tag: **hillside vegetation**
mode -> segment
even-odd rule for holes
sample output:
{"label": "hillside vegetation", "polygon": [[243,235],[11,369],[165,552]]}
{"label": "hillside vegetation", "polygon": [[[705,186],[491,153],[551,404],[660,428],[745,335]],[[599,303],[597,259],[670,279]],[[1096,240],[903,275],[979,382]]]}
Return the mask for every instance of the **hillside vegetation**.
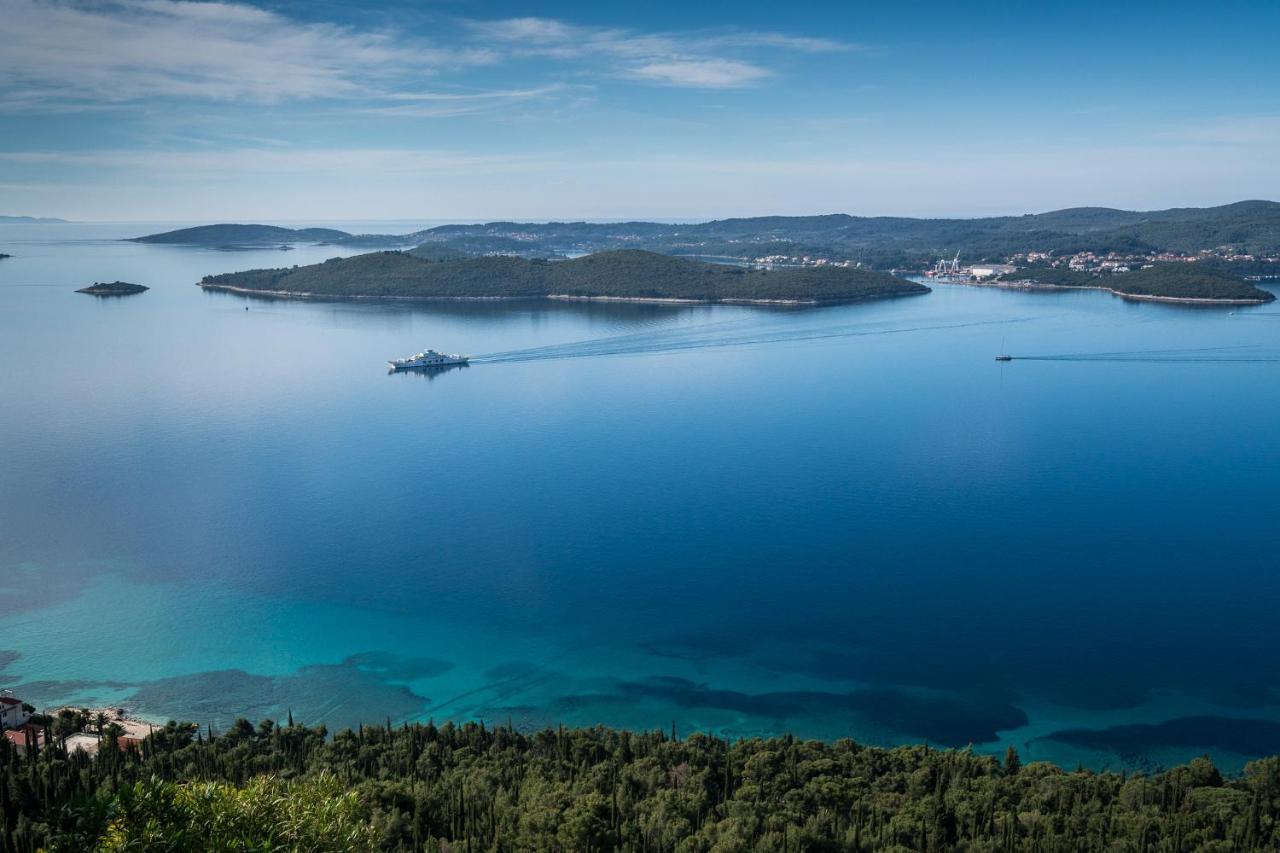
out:
{"label": "hillside vegetation", "polygon": [[200,245],[207,246],[226,246],[262,244],[269,245],[294,242],[320,242],[345,238],[351,236],[346,232],[334,229],[320,228],[293,229],[274,226],[251,224],[218,224],[193,227],[133,238],[129,241],[144,243]]}
{"label": "hillside vegetation", "polygon": [[1176,298],[1271,301],[1274,295],[1232,275],[1213,270],[1198,268],[1197,264],[1174,263],[1161,264],[1108,278],[1106,284],[1121,293],[1136,295],[1148,295]]}
{"label": "hillside vegetation", "polygon": [[1275,850],[1280,842],[1280,757],[1254,761],[1240,779],[1225,780],[1206,758],[1152,776],[1063,770],[1041,762],[1022,766],[1012,749],[1002,761],[964,751],[938,751],[925,746],[878,749],[843,740],[832,744],[783,738],[730,742],[697,734],[681,741],[657,732],[634,733],[600,728],[525,733],[473,724],[373,726],[327,738],[323,728],[239,722],[220,735],[172,722],[144,742],[141,750],[119,751],[109,728],[97,758],[50,747],[32,758],[0,739],[0,851],[324,851],[856,851],[1193,851]]}
{"label": "hillside vegetation", "polygon": [[[140,241],[221,245],[276,243],[307,240],[370,248],[401,248],[423,243],[468,256],[507,254],[534,259],[633,248],[675,255],[753,258],[774,255],[858,260],[868,269],[923,269],[959,251],[967,262],[1002,260],[1024,252],[1156,254],[1162,252],[1193,253],[1224,248],[1261,257],[1280,255],[1280,203],[1255,199],[1216,207],[1136,211],[1087,206],[1035,214],[964,219],[930,219],[839,214],[735,218],[698,223],[614,222],[496,222],[439,226],[409,234],[347,234],[329,229],[303,229],[292,236],[268,231],[251,237],[228,229],[266,229],[270,226],[218,225],[148,236]],[[1275,275],[1276,263],[1243,260],[1251,275]]]}
{"label": "hillside vegetation", "polygon": [[[205,287],[331,297],[526,298],[554,296],[677,299],[708,301],[743,300],[779,300],[809,302],[833,302],[929,292],[927,287],[885,274],[852,268],[828,267],[763,271],[694,261],[637,250],[618,250],[560,262],[502,256],[433,261],[411,253],[379,252],[295,268],[254,270],[206,277],[200,284]],[[422,253],[436,252],[435,246],[426,246]]]}
{"label": "hillside vegetation", "polygon": [[1126,211],[1107,208],[1075,208],[1038,214],[967,219],[922,219],[903,217],[866,217],[837,214],[814,216],[736,218],[691,224],[554,222],[550,223],[495,222],[478,225],[445,225],[416,234],[422,241],[453,245],[473,253],[489,250],[522,252],[591,251],[633,246],[666,253],[754,257],[775,254],[854,258],[875,269],[920,268],[960,250],[966,260],[999,260],[1026,251],[1124,253],[1193,252],[1226,246],[1254,254],[1280,254],[1280,202],[1245,201],[1213,208],[1183,208],[1155,211]]}
{"label": "hillside vegetation", "polygon": [[1001,281],[1010,282],[1028,281],[1046,287],[1098,287],[1110,289],[1125,295],[1197,300],[1246,301],[1266,302],[1275,299],[1273,294],[1237,277],[1221,271],[1188,263],[1165,263],[1130,272],[1099,276],[1065,268],[1028,268],[1002,276]]}

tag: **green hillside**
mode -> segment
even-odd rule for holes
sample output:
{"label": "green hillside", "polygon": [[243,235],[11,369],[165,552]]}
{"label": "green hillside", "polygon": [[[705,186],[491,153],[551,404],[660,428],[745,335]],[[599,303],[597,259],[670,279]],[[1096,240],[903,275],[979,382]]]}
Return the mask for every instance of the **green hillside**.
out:
{"label": "green hillside", "polygon": [[966,260],[1000,260],[1018,252],[1191,252],[1228,247],[1253,254],[1280,255],[1280,202],[1244,201],[1218,207],[1138,211],[1085,207],[1034,214],[966,219],[922,219],[903,217],[865,217],[837,214],[814,216],[738,218],[688,224],[641,222],[603,223],[567,222],[535,223],[494,222],[477,225],[445,225],[419,233],[424,241],[453,245],[473,254],[494,251],[534,254],[561,251],[599,251],[630,246],[673,254],[696,254],[753,257],[773,253],[855,258],[874,268],[918,267],[959,251]]}
{"label": "green hillside", "polygon": [[753,258],[771,254],[857,260],[870,269],[925,268],[938,258],[960,252],[964,261],[999,260],[1030,251],[1156,254],[1165,251],[1185,253],[1222,249],[1268,257],[1280,256],[1280,203],[1253,199],[1216,207],[1134,211],[1095,207],[1081,207],[1035,214],[964,219],[857,216],[838,214],[736,218],[697,223],[617,222],[500,222],[440,226],[409,234],[349,234],[331,229],[289,229],[258,225],[208,225],[134,239],[138,241],[216,246],[259,245],[306,241],[372,248],[398,248],[415,243],[435,246],[437,253],[476,256],[501,253],[533,258],[634,248],[675,255]]}
{"label": "green hillside", "polygon": [[0,851],[37,851],[500,851],[715,851],[1150,851],[1275,851],[1280,845],[1280,757],[1253,761],[1238,779],[1226,779],[1205,757],[1154,775],[1064,770],[1044,762],[1024,765],[1011,749],[1002,761],[967,750],[939,750],[924,746],[879,749],[844,740],[829,744],[786,737],[729,741],[698,734],[679,740],[659,732],[630,732],[603,728],[521,731],[478,725],[373,725],[327,737],[325,729],[240,721],[222,734],[172,722],[144,741],[141,749],[120,750],[108,724],[97,757],[65,753],[52,726],[52,745],[33,757],[0,738]]}
{"label": "green hillside", "polygon": [[523,298],[554,296],[674,299],[709,301],[742,300],[780,300],[810,302],[833,302],[929,292],[925,286],[881,273],[842,267],[801,268],[766,271],[700,262],[638,250],[616,250],[560,262],[503,256],[433,261],[409,253],[379,252],[302,267],[254,270],[206,277],[200,284],[207,288],[225,288],[332,297]]}
{"label": "green hillside", "polygon": [[1162,264],[1107,278],[1107,285],[1119,292],[1134,295],[1150,295],[1174,298],[1271,301],[1274,296],[1248,282],[1223,272],[1199,268],[1198,264],[1174,263]]}
{"label": "green hillside", "polygon": [[1049,268],[1028,268],[1002,276],[1000,280],[1013,283],[1027,281],[1046,287],[1096,287],[1109,289],[1125,295],[1197,300],[1247,301],[1269,302],[1275,298],[1273,294],[1231,274],[1196,263],[1165,263],[1126,273],[1096,275],[1063,267]]}

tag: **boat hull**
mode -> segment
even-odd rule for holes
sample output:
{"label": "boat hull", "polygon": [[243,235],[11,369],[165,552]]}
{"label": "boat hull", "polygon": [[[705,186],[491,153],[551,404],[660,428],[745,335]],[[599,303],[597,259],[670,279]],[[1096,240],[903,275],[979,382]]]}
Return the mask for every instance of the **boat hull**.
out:
{"label": "boat hull", "polygon": [[388,364],[393,371],[408,370],[419,370],[442,369],[450,367],[460,366],[468,364],[468,359],[453,359],[424,362],[403,362],[389,361]]}

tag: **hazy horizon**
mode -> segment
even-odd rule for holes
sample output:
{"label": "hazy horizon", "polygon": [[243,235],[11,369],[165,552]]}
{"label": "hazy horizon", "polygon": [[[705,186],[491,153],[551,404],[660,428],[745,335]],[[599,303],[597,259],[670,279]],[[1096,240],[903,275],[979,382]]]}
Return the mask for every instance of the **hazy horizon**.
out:
{"label": "hazy horizon", "polygon": [[[434,227],[453,224],[465,225],[507,221],[542,223],[578,221],[597,224],[606,224],[628,221],[618,217],[532,217],[516,220],[500,217],[477,217],[333,218],[247,218],[219,221],[204,219],[70,219],[49,214],[0,213],[0,219],[45,219],[44,224],[119,225],[151,225],[162,224],[188,227],[205,224],[320,225],[338,226],[367,223],[372,224]],[[719,216],[675,216],[629,217],[633,221],[643,221],[667,224],[695,224],[717,220],[777,216],[810,216],[843,215],[862,218],[892,217],[931,219],[976,219],[1006,216],[1036,215],[1061,211],[1071,208],[1056,207],[1042,210],[1012,211],[1004,213],[967,214],[961,213],[930,216],[906,214],[863,213],[852,211],[820,211],[798,214],[781,214],[771,213]],[[1278,203],[1274,200],[1257,198],[1229,201],[1216,205],[1171,205],[1169,209],[1196,207],[1215,207],[1255,201]],[[1154,209],[1120,207],[1115,209],[1133,212],[1160,212]],[[1079,205],[1075,208],[1103,208],[1103,205]],[[4,224],[24,224],[10,221]]]}

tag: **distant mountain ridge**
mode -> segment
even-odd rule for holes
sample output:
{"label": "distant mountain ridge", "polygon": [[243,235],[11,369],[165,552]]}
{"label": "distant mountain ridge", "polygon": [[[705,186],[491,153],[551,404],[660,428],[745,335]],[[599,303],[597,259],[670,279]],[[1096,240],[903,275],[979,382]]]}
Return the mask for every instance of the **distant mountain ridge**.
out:
{"label": "distant mountain ridge", "polygon": [[1280,253],[1280,202],[1254,200],[1207,208],[1177,208],[1155,211],[1131,211],[1094,207],[1073,208],[1038,214],[967,219],[929,219],[902,217],[863,217],[844,214],[734,218],[694,224],[553,222],[544,224],[507,222],[441,226],[416,234],[425,242],[510,244],[591,251],[631,246],[675,254],[721,254],[738,257],[781,252],[863,258],[870,267],[904,266],[958,251],[970,259],[988,260],[1028,251],[1167,251],[1190,252],[1230,245],[1251,253]]}
{"label": "distant mountain ridge", "polygon": [[0,215],[0,224],[19,223],[67,223],[68,220],[58,218],[44,217],[18,216]]}
{"label": "distant mountain ridge", "polygon": [[965,219],[856,216],[842,213],[805,216],[770,216],[726,219],[687,224],[634,221],[608,223],[499,221],[467,225],[444,225],[402,235],[351,234],[331,228],[291,229],[260,225],[210,225],[136,238],[137,242],[207,245],[260,245],[304,241],[325,242],[348,247],[399,248],[428,243],[441,254],[552,257],[633,248],[666,254],[743,259],[777,255],[853,260],[873,269],[920,269],[957,252],[967,261],[994,261],[1025,252],[1189,253],[1226,247],[1245,254],[1280,257],[1280,202],[1249,200],[1215,207],[1136,211],[1097,207],[1078,207],[1036,214]]}

